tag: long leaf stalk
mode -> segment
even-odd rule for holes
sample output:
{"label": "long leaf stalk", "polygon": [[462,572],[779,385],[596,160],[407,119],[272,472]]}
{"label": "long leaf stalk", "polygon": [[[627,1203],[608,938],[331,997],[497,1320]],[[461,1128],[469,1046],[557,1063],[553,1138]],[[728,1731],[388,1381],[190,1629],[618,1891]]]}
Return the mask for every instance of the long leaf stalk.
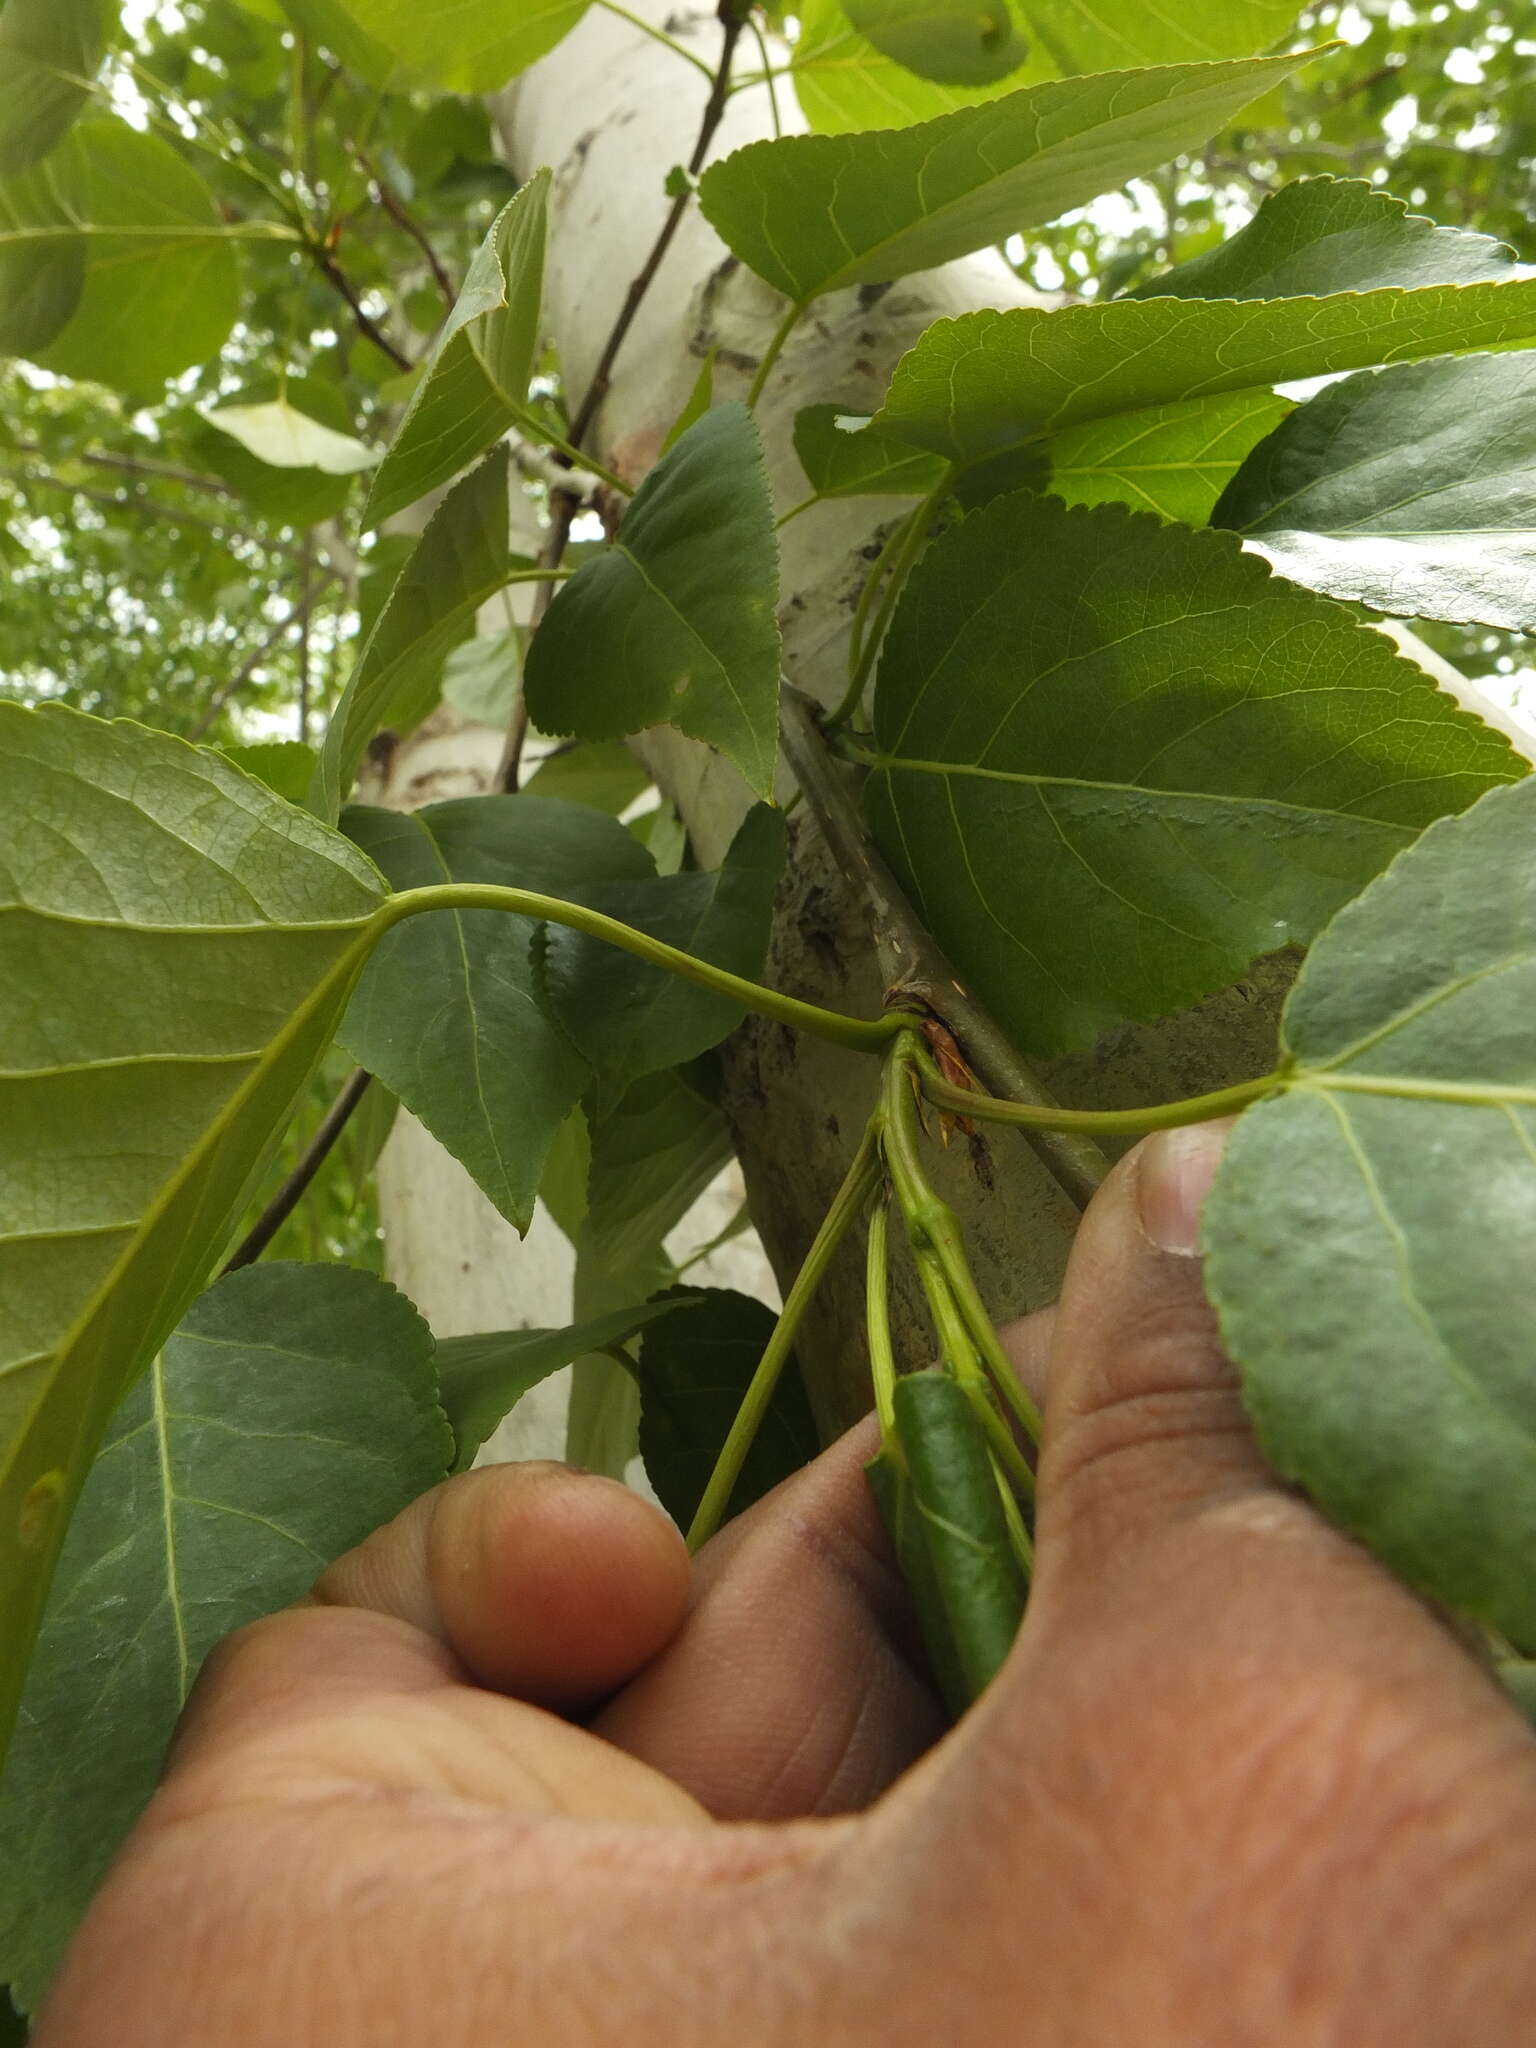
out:
{"label": "long leaf stalk", "polygon": [[880,1174],[875,1125],[872,1121],[792,1284],[779,1318],[732,1425],[687,1534],[688,1548],[695,1553],[720,1525],[746,1459],[789,1358],[798,1326],[835,1254],[877,1186]]}
{"label": "long leaf stalk", "polygon": [[855,715],[897,602],[953,483],[953,474],[947,475],[915,509],[903,533],[901,546],[891,565],[878,606],[858,648],[846,693],[827,721],[833,726],[845,724]]}
{"label": "long leaf stalk", "polygon": [[1046,1129],[1105,1137],[1141,1135],[1236,1114],[1285,1086],[1285,1076],[1278,1072],[1195,1097],[1120,1111],[1092,1111],[1014,1102],[957,1087],[945,1081],[924,1048],[913,1055],[926,1099],[942,1110],[1025,1129]]}

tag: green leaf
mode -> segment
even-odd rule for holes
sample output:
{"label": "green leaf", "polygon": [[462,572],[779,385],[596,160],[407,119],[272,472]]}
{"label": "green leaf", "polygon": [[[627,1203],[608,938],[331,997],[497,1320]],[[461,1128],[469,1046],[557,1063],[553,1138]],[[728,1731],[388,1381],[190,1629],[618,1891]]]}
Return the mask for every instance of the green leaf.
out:
{"label": "green leaf", "polygon": [[1402,360],[1536,341],[1536,279],[1342,294],[1322,298],[1273,301],[1123,300],[1044,311],[1032,308],[985,310],[934,323],[899,364],[876,425],[955,461],[979,461],[1083,422],[1230,392],[1250,392],[1289,380]]}
{"label": "green leaf", "polygon": [[[640,1387],[640,1446],[648,1478],[667,1512],[685,1529],[692,1520],[738,1408],[777,1321],[776,1312],[757,1300],[730,1289],[692,1291],[692,1306],[649,1327],[641,1338],[638,1367]],[[748,1455],[726,1511],[735,1516],[817,1455],[820,1446],[798,1365],[791,1358]],[[658,1299],[688,1303],[690,1290],[670,1290]]]}
{"label": "green leaf", "polygon": [[277,741],[220,748],[220,752],[237,767],[290,802],[301,804],[314,769],[315,757],[314,750],[298,741]]}
{"label": "green leaf", "polygon": [[946,473],[944,461],[895,438],[870,430],[868,416],[850,415],[834,404],[820,404],[802,409],[795,417],[793,433],[795,451],[812,489],[822,498],[864,495],[927,495]]}
{"label": "green leaf", "polygon": [[1432,828],[1318,938],[1287,1003],[1282,1023],[1284,1093],[1241,1117],[1204,1211],[1207,1280],[1266,1455],[1420,1590],[1495,1627],[1523,1654],[1536,1650],[1536,1146],[1536,784],[1527,780]]}
{"label": "green leaf", "polygon": [[494,728],[506,728],[515,706],[522,665],[522,633],[514,627],[494,632],[472,635],[449,653],[442,669],[441,698],[468,720]]}
{"label": "green leaf", "polygon": [[409,1302],[381,1280],[348,1267],[269,1264],[237,1271],[200,1296],[113,1419],[67,1538],[0,1792],[0,1829],[8,1849],[0,1875],[0,1967],[34,2011],[107,1865],[153,1790],[166,1746],[202,1660],[221,1636],[302,1596],[321,1570],[445,1475],[453,1445],[437,1400],[431,1333]]}
{"label": "green leaf", "polygon": [[877,770],[868,794],[876,834],[941,944],[1020,1043],[1046,1053],[1084,1046],[1117,1022],[1171,1011],[1231,981],[1254,956],[1307,939],[1426,824],[1524,771],[1513,750],[1337,605],[1280,581],[1228,536],[1169,526],[1113,506],[1068,509],[1052,498],[1002,498],[935,543],[911,580],[882,653],[875,704]]}
{"label": "green leaf", "polygon": [[204,1280],[331,1036],[369,942],[368,919],[383,898],[379,877],[354,848],[212,753],[126,723],[110,726],[56,706],[34,712],[0,701],[0,1231],[0,1295],[8,1302],[0,1360],[0,1734],[4,1740],[68,1512],[109,1414]]}
{"label": "green leaf", "polygon": [[[1021,1621],[1028,1588],[1012,1550],[997,1482],[982,1431],[963,1388],[945,1372],[930,1368],[898,1377],[893,1396],[895,1431],[910,1488],[910,1506],[921,1528],[947,1628],[949,1655],[941,1643],[932,1643],[930,1657],[940,1681],[963,1688],[946,1702],[957,1716],[976,1700],[1006,1659]],[[930,1611],[922,1617],[935,1630],[939,1617]]]}
{"label": "green leaf", "polygon": [[444,8],[420,5],[418,0],[340,0],[340,9],[362,31],[401,62],[450,91],[468,95],[495,92],[561,41],[583,15],[588,0],[521,0],[513,7],[496,0],[471,0],[471,4]]}
{"label": "green leaf", "polygon": [[[317,467],[285,468],[272,466],[238,438],[222,430],[204,414],[193,413],[188,420],[187,453],[197,466],[221,478],[263,517],[301,529],[339,515],[353,494],[353,476],[348,473],[329,473]],[[240,410],[265,408],[281,398],[308,421],[357,446],[351,432],[353,421],[342,390],[324,377],[261,378],[229,395]]]}
{"label": "green leaf", "polygon": [[1029,57],[1029,43],[1019,34],[1005,0],[844,0],[844,10],[855,29],[881,54],[923,78],[944,84],[964,86],[986,85],[1014,74]]}
{"label": "green leaf", "polygon": [[0,2048],[25,2048],[29,2038],[29,2029],[26,2022],[15,2008],[7,1989],[0,1987]]}
{"label": "green leaf", "polygon": [[[738,1004],[572,930],[547,925],[540,944],[541,995],[573,1044],[607,1085],[675,1066],[711,1048],[735,1028],[745,1013]],[[775,894],[784,863],[787,833],[782,813],[760,804],[747,815],[718,871],[650,878],[601,890],[596,907],[702,960],[751,978],[760,974],[767,951]]]}
{"label": "green leaf", "polygon": [[626,1343],[639,1329],[676,1309],[675,1301],[621,1309],[563,1329],[521,1329],[441,1339],[436,1352],[442,1400],[456,1443],[453,1472],[468,1471],[482,1446],[525,1394],[547,1377],[591,1352]]}
{"label": "green leaf", "polygon": [[1027,0],[1027,20],[1064,72],[1085,72],[1115,65],[1195,61],[1245,55],[1271,47],[1289,33],[1299,12],[1294,0],[1211,0],[1208,5],[1153,9],[1138,0]]}
{"label": "green leaf", "polygon": [[624,742],[615,740],[571,746],[546,757],[524,786],[524,792],[589,806],[618,817],[651,786],[649,774]]}
{"label": "green leaf", "polygon": [[735,402],[707,412],[651,470],[630,502],[614,544],[588,560],[557,593],[529,649],[524,682],[530,715],[542,732],[611,739],[664,721],[719,748],[733,760],[754,792],[770,798],[776,757],[780,641],[776,615],[778,567],[772,507],[757,429],[744,406]]}
{"label": "green leaf", "polygon": [[350,476],[378,462],[378,452],[349,434],[339,433],[297,408],[285,393],[263,404],[225,405],[202,412],[203,419],[217,431],[232,437],[263,464],[282,469],[317,469],[330,476]]}
{"label": "green leaf", "polygon": [[673,448],[682,435],[709,411],[713,402],[714,371],[717,347],[711,346],[705,356],[689,396],[669,430],[662,444],[660,454],[665,455]]}
{"label": "green leaf", "polygon": [[508,548],[508,456],[499,448],[449,492],[424,530],[367,639],[328,727],[309,800],[311,810],[332,820],[351,785],[369,738],[385,724],[408,730],[424,716],[435,700],[443,659],[465,634],[480,606],[506,583]]}
{"label": "green leaf", "polygon": [[29,168],[56,146],[91,97],[91,84],[116,26],[117,0],[6,0],[0,15],[0,77],[5,80],[0,102],[0,177]]}
{"label": "green leaf", "polygon": [[1211,399],[1172,403],[1068,428],[1049,443],[1051,465],[1048,489],[1068,503],[1089,505],[1116,500],[1195,527],[1206,523],[1216,502],[1250,451],[1292,411],[1292,402],[1264,389]]}
{"label": "green leaf", "polygon": [[881,52],[853,27],[838,0],[806,0],[797,10],[800,27],[789,72],[805,119],[812,131],[835,134],[877,128],[905,127],[960,107],[991,101],[1025,84],[1056,76],[1057,69],[1025,27],[1017,3],[1010,10],[1014,33],[1030,42],[1029,54],[1022,68],[990,85],[948,86],[926,79]]}
{"label": "green leaf", "polygon": [[218,352],[240,310],[236,250],[205,185],[167,142],[119,121],[94,118],[78,123],[40,166],[0,180],[0,352],[28,356],[56,374],[134,391],[150,388]]}
{"label": "green leaf", "polygon": [[1211,514],[1212,523],[1243,533],[1281,572],[1306,585],[1389,613],[1536,630],[1536,357],[1504,354],[1412,364],[1346,379],[1318,394],[1253,451]]}
{"label": "green leaf", "polygon": [[1278,299],[1383,289],[1506,280],[1513,276],[1514,253],[1488,236],[1438,225],[1409,211],[1407,204],[1370,183],[1323,177],[1293,182],[1266,198],[1247,225],[1224,242],[1138,287],[1129,298]]}
{"label": "green leaf", "polygon": [[1180,65],[1032,85],[987,105],[959,109],[913,128],[839,136],[792,136],[753,143],[706,170],[699,183],[699,207],[733,252],[794,303],[804,305],[831,289],[894,279],[950,260],[1052,218],[1203,143],[1248,102],[1304,62],[1305,54],[1239,63]]}
{"label": "green leaf", "polygon": [[453,476],[499,439],[524,412],[539,340],[551,173],[542,169],[505,205],[473,259],[424,377],[418,382],[394,440],[377,473],[364,514],[364,527],[376,526]]}
{"label": "green leaf", "polygon": [[[383,1081],[468,1170],[502,1214],[520,1230],[527,1228],[544,1163],[556,1132],[589,1081],[588,1064],[538,1007],[530,949],[535,921],[494,910],[442,911],[415,916],[384,936],[364,974],[338,1037],[355,1060]],[[344,829],[375,859],[396,891],[451,880],[520,887],[587,903],[606,885],[648,876],[649,858],[623,826],[593,810],[520,795],[455,799],[408,815],[354,806],[345,813]]]}

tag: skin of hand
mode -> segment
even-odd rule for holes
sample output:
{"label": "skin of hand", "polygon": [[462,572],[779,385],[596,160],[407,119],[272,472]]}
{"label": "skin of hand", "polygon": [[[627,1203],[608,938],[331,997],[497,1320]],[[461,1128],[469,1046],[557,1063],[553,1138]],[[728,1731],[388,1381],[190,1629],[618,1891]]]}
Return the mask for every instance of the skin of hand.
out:
{"label": "skin of hand", "polygon": [[1015,1653],[976,1709],[943,1737],[860,1468],[872,1441],[858,1431],[723,1532],[691,1570],[671,1524],[620,1486],[553,1466],[488,1469],[447,1483],[326,1573],[309,1604],[243,1630],[213,1656],[182,1725],[164,1782],[79,1933],[34,2037],[39,2048],[416,2048],[659,2048],[1027,2044],[1027,2048],[1484,2047],[1536,2039],[1536,1740],[1443,1623],[1265,1471],[1201,1289],[1196,1222],[1223,1135],[1210,1126],[1151,1139],[1115,1171],[1086,1218],[1059,1307],[1010,1333],[1021,1373],[1046,1391],[1035,1589]]}

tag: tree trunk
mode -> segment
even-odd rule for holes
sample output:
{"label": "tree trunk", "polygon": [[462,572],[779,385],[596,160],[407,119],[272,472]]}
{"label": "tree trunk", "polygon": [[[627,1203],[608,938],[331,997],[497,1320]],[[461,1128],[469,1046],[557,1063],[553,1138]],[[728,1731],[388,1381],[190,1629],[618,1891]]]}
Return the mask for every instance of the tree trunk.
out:
{"label": "tree trunk", "polygon": [[[546,319],[574,403],[584,394],[631,279],[651,247],[668,206],[664,179],[691,152],[706,94],[704,78],[617,16],[594,7],[561,46],[499,99],[496,112],[507,154],[521,177],[547,163],[556,173]],[[782,1284],[792,1275],[847,1164],[875,1089],[872,1062],[753,1019],[726,1048],[728,1099],[755,1223]],[[594,453],[631,481],[650,467],[708,352],[715,350],[717,398],[741,394],[783,310],[779,297],[731,259],[695,210],[689,210],[625,342],[595,428]],[[778,503],[792,506],[806,493],[790,437],[796,411],[817,400],[864,412],[877,405],[895,360],[934,318],[986,305],[1039,303],[993,251],[889,286],[845,291],[821,300],[788,346],[757,410]],[[1066,1101],[1112,1105],[1184,1095],[1263,1071],[1272,1063],[1274,1017],[1294,964],[1279,956],[1183,1018],[1120,1030],[1088,1054],[1057,1063],[1043,1078]],[[966,1223],[980,1288],[997,1316],[1014,1315],[1054,1298],[1078,1212],[1022,1136],[1006,1132],[952,1146],[935,1177]],[[842,695],[847,624],[876,546],[907,503],[864,499],[818,505],[781,530],[785,672],[805,694],[829,705]],[[869,911],[803,805],[792,818],[792,853],[774,932],[768,979],[793,993],[839,1008],[873,1014],[883,997],[869,940]],[[850,1244],[831,1272],[798,1347],[824,1430],[838,1430],[868,1407],[861,1250]],[[751,799],[732,766],[698,745],[663,729],[635,742],[654,775],[679,805],[701,865],[717,863]],[[722,33],[713,12],[637,0],[638,10],[713,65]],[[716,154],[774,132],[766,91],[756,86],[731,98]],[[912,1274],[898,1270],[892,1291],[898,1353],[914,1359],[931,1343]],[[414,1225],[386,1188],[392,1271],[407,1272]],[[799,126],[791,94],[780,91],[781,112]]]}

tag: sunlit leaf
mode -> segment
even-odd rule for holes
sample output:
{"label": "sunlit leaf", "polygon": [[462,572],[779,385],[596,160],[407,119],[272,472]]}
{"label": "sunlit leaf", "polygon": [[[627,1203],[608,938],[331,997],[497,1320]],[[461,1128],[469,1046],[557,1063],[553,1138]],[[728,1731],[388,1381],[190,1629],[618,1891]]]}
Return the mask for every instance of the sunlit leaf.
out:
{"label": "sunlit leaf", "polygon": [[1174,403],[1069,427],[1051,440],[1049,490],[1071,504],[1094,504],[1115,500],[1191,525],[1202,525],[1248,453],[1292,411],[1292,402],[1264,389],[1215,398]]}
{"label": "sunlit leaf", "polygon": [[1009,9],[1014,36],[1030,44],[1023,66],[990,84],[944,85],[923,77],[880,51],[852,25],[838,0],[805,0],[797,9],[799,30],[789,73],[805,120],[813,131],[832,134],[911,125],[957,108],[995,99],[1026,84],[1057,76],[1057,68],[1024,26],[1018,1]]}
{"label": "sunlit leaf", "polygon": [[203,1658],[222,1635],[301,1596],[322,1569],[445,1475],[453,1444],[438,1404],[431,1333],[408,1301],[381,1280],[347,1267],[274,1263],[237,1271],[200,1296],[112,1420],[68,1534],[0,1791],[0,1828],[8,1850],[0,1871],[0,1967],[34,2010],[105,1868],[154,1787],[165,1748]]}
{"label": "sunlit leaf", "polygon": [[117,23],[118,0],[5,0],[0,21],[0,177],[28,168],[54,148],[91,97],[91,83]]}
{"label": "sunlit leaf", "polygon": [[521,0],[513,7],[500,0],[475,0],[449,7],[421,5],[419,0],[332,0],[365,34],[400,61],[448,90],[465,94],[494,92],[556,45],[582,17],[588,0]]}
{"label": "sunlit leaf", "polygon": [[1000,499],[936,542],[910,582],[882,654],[875,705],[876,770],[868,793],[877,836],[945,949],[1021,1044],[1048,1053],[1085,1045],[1121,1020],[1172,1011],[1234,979],[1254,956],[1307,939],[1426,824],[1524,771],[1512,749],[1334,603],[1280,581],[1228,536],[1167,525],[1113,506],[1068,509],[1051,497]]}
{"label": "sunlit leaf", "polygon": [[339,433],[299,409],[284,395],[262,404],[226,405],[204,411],[202,417],[216,430],[232,437],[264,464],[283,469],[317,469],[331,476],[349,476],[376,464],[379,452],[350,435]]}
{"label": "sunlit leaf", "polygon": [[1029,44],[1018,31],[1005,0],[843,0],[848,20],[880,53],[923,78],[950,85],[973,86],[990,84],[1017,71],[1029,56]]}

